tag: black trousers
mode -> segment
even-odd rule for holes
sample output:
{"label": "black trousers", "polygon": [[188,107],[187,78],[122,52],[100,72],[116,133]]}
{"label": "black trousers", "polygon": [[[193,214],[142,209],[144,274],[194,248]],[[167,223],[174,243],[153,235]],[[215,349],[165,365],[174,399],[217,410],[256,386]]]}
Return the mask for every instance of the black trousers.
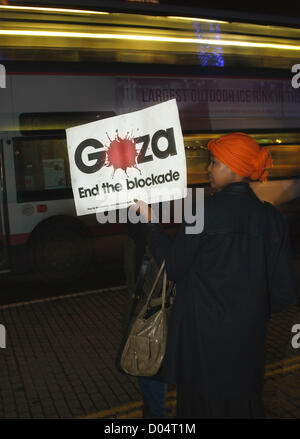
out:
{"label": "black trousers", "polygon": [[264,418],[264,407],[262,395],[257,395],[249,399],[232,398],[216,398],[212,399],[200,397],[196,387],[188,389],[183,386],[177,386],[177,418],[185,419],[189,418],[198,419],[260,419]]}

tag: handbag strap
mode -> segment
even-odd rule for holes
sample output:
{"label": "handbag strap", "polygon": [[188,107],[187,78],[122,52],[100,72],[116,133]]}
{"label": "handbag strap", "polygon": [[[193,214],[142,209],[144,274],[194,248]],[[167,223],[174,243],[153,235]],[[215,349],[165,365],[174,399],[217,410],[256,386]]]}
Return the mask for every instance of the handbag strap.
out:
{"label": "handbag strap", "polygon": [[162,297],[162,309],[166,308],[165,307],[166,291],[166,285],[167,277],[165,268],[165,261],[164,259],[154,282],[151,290],[148,297],[144,308],[147,309],[148,309],[152,295],[158,282],[162,272],[164,270],[163,278]]}
{"label": "handbag strap", "polygon": [[[167,306],[168,301],[169,299],[169,303],[172,304],[174,300],[176,292],[176,289],[175,284],[173,281],[168,281],[168,279],[166,279],[167,283],[166,292],[166,298],[165,302]],[[162,305],[162,297],[160,296],[161,297],[154,298],[151,300],[150,305],[152,307],[156,307],[160,305]]]}

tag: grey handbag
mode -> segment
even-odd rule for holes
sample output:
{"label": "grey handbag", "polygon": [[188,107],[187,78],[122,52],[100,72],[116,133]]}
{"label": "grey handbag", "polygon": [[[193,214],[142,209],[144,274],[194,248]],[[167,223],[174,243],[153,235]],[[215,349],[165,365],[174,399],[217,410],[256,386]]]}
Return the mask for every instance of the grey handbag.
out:
{"label": "grey handbag", "polygon": [[[165,260],[161,266],[145,304],[132,325],[123,350],[120,363],[122,369],[128,374],[136,376],[153,376],[159,371],[165,354],[166,346],[168,322],[171,304],[166,305],[166,296],[167,276],[165,268]],[[162,291],[161,297],[150,301],[156,286],[161,276],[163,276]]]}

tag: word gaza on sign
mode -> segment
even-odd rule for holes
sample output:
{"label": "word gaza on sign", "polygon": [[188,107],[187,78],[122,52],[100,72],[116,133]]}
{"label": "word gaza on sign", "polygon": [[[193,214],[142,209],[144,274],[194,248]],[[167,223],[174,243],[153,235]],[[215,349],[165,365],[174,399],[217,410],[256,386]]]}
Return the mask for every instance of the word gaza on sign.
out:
{"label": "word gaza on sign", "polygon": [[77,214],[82,215],[118,209],[132,205],[134,199],[139,199],[149,203],[179,199],[186,197],[187,173],[185,152],[176,99],[172,100],[141,110],[70,128],[66,130],[67,142],[72,186]]}

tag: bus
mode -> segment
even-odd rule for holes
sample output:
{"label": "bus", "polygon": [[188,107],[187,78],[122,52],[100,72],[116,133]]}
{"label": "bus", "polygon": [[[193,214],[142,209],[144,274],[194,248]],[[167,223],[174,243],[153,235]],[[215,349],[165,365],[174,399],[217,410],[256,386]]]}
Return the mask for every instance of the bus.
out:
{"label": "bus", "polygon": [[288,218],[294,243],[298,242],[300,182],[300,92],[292,70],[299,63],[300,29],[285,26],[222,20],[202,17],[194,9],[192,17],[167,13],[153,14],[90,10],[79,10],[31,7],[0,6],[0,62],[5,79],[0,84],[0,220],[1,246],[0,263],[3,271],[34,272],[44,280],[72,278],[87,270],[94,263],[109,263],[122,252],[122,240],[127,228],[122,224],[99,224],[95,214],[77,217],[72,193],[65,130],[70,127],[141,109],[176,97],[185,142],[188,178],[188,185],[209,188],[207,170],[209,155],[206,145],[209,140],[228,132],[241,131],[250,134],[263,146],[270,150],[274,163],[267,184],[250,183],[259,197],[278,206]]}

